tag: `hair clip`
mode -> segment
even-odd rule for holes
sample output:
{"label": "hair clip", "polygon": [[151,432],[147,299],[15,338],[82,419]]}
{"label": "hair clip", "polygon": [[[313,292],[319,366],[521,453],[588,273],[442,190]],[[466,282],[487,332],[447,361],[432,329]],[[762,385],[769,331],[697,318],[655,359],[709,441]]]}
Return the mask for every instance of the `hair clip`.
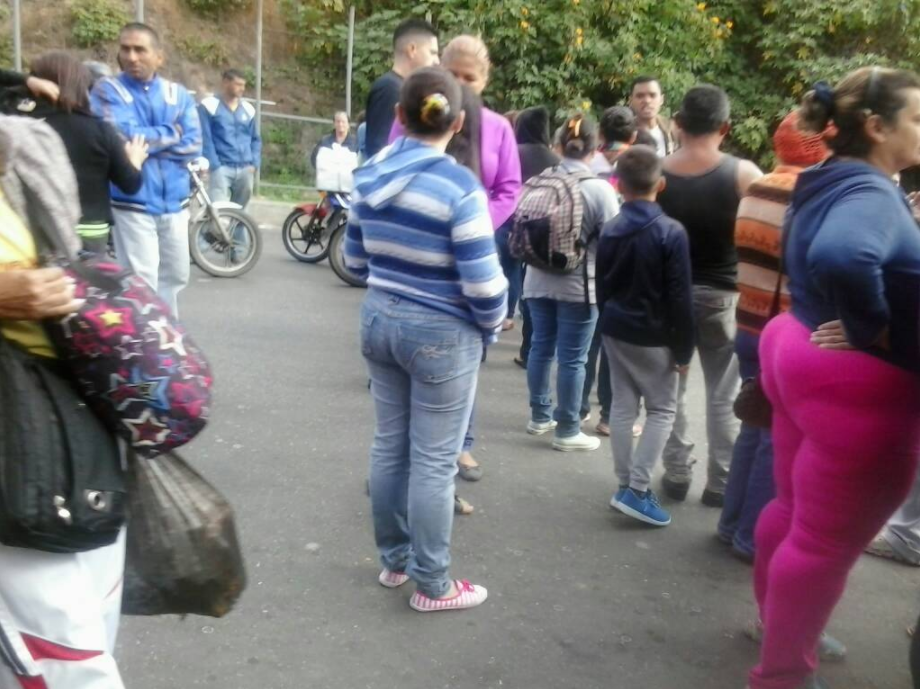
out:
{"label": "hair clip", "polygon": [[441,113],[450,114],[450,105],[446,96],[441,93],[435,93],[427,96],[423,99],[420,114],[420,118],[422,122],[433,127],[435,122],[431,121],[432,116]]}
{"label": "hair clip", "polygon": [[572,131],[572,135],[576,138],[580,138],[580,132],[581,124],[583,120],[582,116],[579,115],[571,119],[568,124],[568,128]]}

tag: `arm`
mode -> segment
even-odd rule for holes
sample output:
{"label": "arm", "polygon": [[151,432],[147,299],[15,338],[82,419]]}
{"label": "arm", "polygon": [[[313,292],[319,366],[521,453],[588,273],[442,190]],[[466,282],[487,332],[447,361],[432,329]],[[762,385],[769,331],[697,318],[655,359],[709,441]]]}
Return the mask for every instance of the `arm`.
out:
{"label": "arm", "polygon": [[486,197],[480,188],[464,196],[455,209],[452,221],[451,240],[462,292],[467,300],[476,322],[487,336],[494,336],[495,331],[501,326],[507,314],[507,301],[508,283],[502,272],[497,253],[492,225],[487,210]]}
{"label": "arm", "polygon": [[182,105],[178,118],[179,131],[181,135],[178,141],[160,151],[158,157],[169,159],[182,162],[192,160],[200,156],[202,152],[202,129],[196,105],[189,93],[182,88],[180,96],[180,101]]}
{"label": "arm", "polygon": [[262,141],[260,136],[255,118],[250,119],[251,135],[251,152],[253,163],[253,167],[257,168],[261,168],[261,159]]}
{"label": "arm", "polygon": [[833,301],[850,343],[857,348],[864,349],[879,343],[888,327],[890,319],[890,310],[884,292],[884,264],[896,247],[895,240],[896,214],[891,211],[893,204],[892,199],[880,189],[865,188],[850,193],[830,210],[807,252],[807,270],[827,298]]}
{"label": "arm", "polygon": [[210,114],[203,105],[198,105],[198,111],[202,135],[202,155],[209,161],[209,170],[215,170],[220,167],[220,161],[217,155],[216,148],[214,144],[211,126]]}
{"label": "arm", "polygon": [[488,191],[489,195],[489,212],[494,229],[501,227],[515,211],[522,190],[520,157],[511,126],[505,119],[501,117],[502,131],[499,150],[498,165],[494,182]]}
{"label": "arm", "polygon": [[352,196],[352,202],[348,218],[344,246],[344,255],[345,265],[357,276],[366,281],[369,275],[369,257],[364,246],[359,214],[360,194],[356,189]]}
{"label": "arm", "polygon": [[681,228],[671,234],[666,248],[665,265],[671,326],[674,337],[673,352],[678,366],[687,366],[691,362],[694,345],[694,327],[691,272],[689,249],[689,242],[685,231]]}
{"label": "arm", "polygon": [[109,180],[127,194],[135,194],[140,189],[143,180],[141,171],[134,167],[130,161],[125,149],[125,143],[114,128],[109,123],[103,122],[102,124],[105,134],[105,144],[108,152],[109,162]]}
{"label": "arm", "polygon": [[739,160],[739,164],[737,174],[737,188],[740,196],[744,196],[752,183],[763,176],[763,172],[759,169],[757,165],[750,161],[746,160]]}
{"label": "arm", "polygon": [[151,154],[169,147],[179,142],[182,136],[175,125],[143,126],[138,120],[133,104],[126,102],[122,97],[110,78],[105,78],[98,81],[91,94],[91,105],[94,113],[111,124],[128,139],[133,139],[137,134],[143,136],[150,147]]}
{"label": "arm", "polygon": [[603,230],[598,244],[595,275],[596,299],[598,309],[603,308],[610,296],[610,291],[606,283],[605,278],[611,268],[612,260],[612,241],[610,237],[604,237]]}

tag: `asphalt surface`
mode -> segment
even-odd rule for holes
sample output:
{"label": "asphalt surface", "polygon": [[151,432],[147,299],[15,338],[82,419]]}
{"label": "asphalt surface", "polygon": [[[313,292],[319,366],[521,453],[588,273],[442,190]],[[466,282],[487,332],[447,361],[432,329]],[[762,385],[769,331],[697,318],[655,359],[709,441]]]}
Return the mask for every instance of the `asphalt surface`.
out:
{"label": "asphalt surface", "polygon": [[[344,286],[325,265],[300,265],[285,254],[277,231],[268,230],[261,264],[243,278],[218,281],[194,269],[191,284],[179,299],[184,323],[211,359],[217,381],[212,424],[184,453],[234,503],[250,581],[237,609],[221,620],[200,617],[124,618],[117,655],[128,689],[209,686],[231,689],[495,689],[741,689],[758,652],[740,632],[753,614],[750,568],[734,559],[713,536],[719,512],[699,504],[704,465],[700,464],[689,500],[673,507],[673,525],[654,531],[611,511],[607,504],[615,485],[608,445],[593,453],[553,453],[549,439],[527,436],[528,405],[524,373],[510,362],[520,340],[516,329],[491,349],[481,374],[476,455],[486,470],[481,484],[459,486],[477,513],[455,520],[452,574],[488,586],[491,598],[479,610],[421,616],[408,608],[411,584],[394,591],[377,585],[378,566],[364,485],[374,417],[357,340],[357,313],[364,291]],[[897,689],[909,686],[906,630],[920,610],[918,570],[863,557],[829,628],[851,648],[847,662],[822,671],[834,689]],[[697,457],[705,457],[702,383],[695,372],[692,387]]]}

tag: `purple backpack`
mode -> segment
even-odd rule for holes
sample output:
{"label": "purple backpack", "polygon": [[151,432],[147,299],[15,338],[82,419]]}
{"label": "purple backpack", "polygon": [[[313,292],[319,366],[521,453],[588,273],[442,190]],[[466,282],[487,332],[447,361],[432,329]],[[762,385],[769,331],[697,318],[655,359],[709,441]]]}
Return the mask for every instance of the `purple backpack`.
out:
{"label": "purple backpack", "polygon": [[46,326],[59,355],[68,366],[79,390],[90,406],[110,429],[125,439],[139,455],[151,457],[173,450],[187,443],[201,431],[209,419],[212,379],[210,366],[202,353],[171,315],[168,307],[141,278],[116,264],[93,259],[72,262],[64,268],[76,281],[75,297],[87,300],[79,311]]}

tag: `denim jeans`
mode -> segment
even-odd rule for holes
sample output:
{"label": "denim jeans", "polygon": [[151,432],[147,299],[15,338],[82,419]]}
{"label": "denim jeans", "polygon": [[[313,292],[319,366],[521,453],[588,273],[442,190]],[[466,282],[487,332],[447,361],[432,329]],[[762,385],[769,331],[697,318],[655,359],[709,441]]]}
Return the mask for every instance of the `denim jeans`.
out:
{"label": "denim jeans", "polygon": [[[743,424],[735,445],[725,495],[725,501],[718,528],[719,535],[726,541],[731,541],[734,548],[740,552],[750,556],[754,555],[754,530],[761,511],[775,496],[773,472],[773,447],[771,431]],[[756,377],[760,370],[758,351],[760,336],[739,330],[736,340],[736,350],[742,380]]]}
{"label": "denim jeans", "polygon": [[603,345],[599,324],[595,330],[589,351],[580,412],[582,417],[586,416],[591,411],[590,395],[596,379],[598,401],[600,405],[600,420],[605,423],[609,423],[612,395],[610,370],[606,348]]}
{"label": "denim jeans", "polygon": [[209,191],[212,201],[230,201],[238,204],[245,209],[248,204],[252,194],[254,181],[254,175],[252,169],[248,167],[238,167],[222,166],[210,171]]}
{"label": "denim jeans", "polygon": [[[706,396],[706,422],[708,446],[707,489],[717,493],[724,493],[735,441],[739,431],[740,422],[734,414],[733,405],[740,387],[737,357],[735,351],[737,292],[719,289],[703,285],[693,285],[693,302],[697,349],[704,377]],[[663,461],[667,477],[674,482],[690,482],[692,477],[691,454],[695,445],[689,437],[689,421],[687,413],[686,393],[688,376],[682,375],[679,382],[677,415],[672,433],[664,452]]]}
{"label": "denim jeans", "polygon": [[177,299],[178,293],[187,286],[190,274],[190,259],[188,233],[189,215],[187,209],[178,213],[155,216],[141,212],[113,209],[115,223],[113,236],[118,260],[121,265],[132,270],[146,282],[170,308],[174,316],[178,316]]}
{"label": "denim jeans", "polygon": [[454,482],[458,457],[470,419],[483,346],[481,332],[474,325],[404,298],[371,288],[361,309],[361,344],[370,375],[376,415],[375,435],[371,451],[370,488],[375,538],[384,568],[409,575],[423,594],[438,598],[449,590],[450,543],[453,517]]}
{"label": "denim jeans", "polygon": [[508,243],[508,236],[513,222],[513,218],[496,230],[495,237],[501,268],[509,283],[508,302],[508,319],[513,318],[516,306],[519,300],[523,285],[523,265],[521,260],[512,257]]}
{"label": "denim jeans", "polygon": [[[528,299],[528,305],[533,326],[533,334],[527,372],[532,420],[538,423],[547,422],[554,418],[557,422],[556,437],[565,438],[577,435],[580,431],[580,409],[588,354],[598,314],[596,306],[578,302],[567,302],[544,298]],[[554,415],[550,386],[553,358],[557,358],[557,379],[556,383],[557,403]]]}

